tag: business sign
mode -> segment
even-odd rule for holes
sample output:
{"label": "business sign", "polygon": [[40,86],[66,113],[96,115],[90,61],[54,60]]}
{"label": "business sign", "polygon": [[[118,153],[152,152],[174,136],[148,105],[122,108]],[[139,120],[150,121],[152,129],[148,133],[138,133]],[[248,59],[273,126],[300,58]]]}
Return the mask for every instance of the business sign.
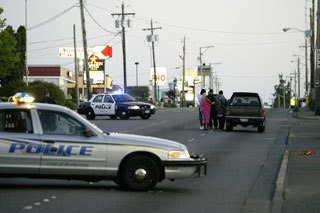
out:
{"label": "business sign", "polygon": [[[112,57],[112,47],[111,47],[107,45],[105,46],[99,46],[89,47],[87,48],[87,52],[89,56],[93,54],[96,55],[99,59],[103,59],[104,60]],[[59,57],[62,58],[74,58],[75,56],[75,52],[73,47],[63,47],[59,48]],[[84,59],[84,48],[80,47],[78,48],[76,48],[77,56],[80,59]]]}
{"label": "business sign", "polygon": [[152,85],[154,85],[154,81],[156,78],[156,82],[157,86],[166,86],[167,84],[167,68],[165,67],[157,67],[156,70],[156,77],[154,74],[154,69],[153,66],[150,70],[150,80],[152,81]]}
{"label": "business sign", "polygon": [[104,71],[104,60],[99,59],[96,55],[93,54],[89,57],[88,64],[89,71]]}
{"label": "business sign", "polygon": [[201,76],[209,76],[211,72],[212,68],[211,70],[211,66],[198,66],[198,75]]}

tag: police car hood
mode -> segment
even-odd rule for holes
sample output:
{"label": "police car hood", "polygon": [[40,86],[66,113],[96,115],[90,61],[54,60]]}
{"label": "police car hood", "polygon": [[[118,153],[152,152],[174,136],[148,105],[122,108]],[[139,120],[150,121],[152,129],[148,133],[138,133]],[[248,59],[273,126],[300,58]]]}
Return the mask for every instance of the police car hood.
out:
{"label": "police car hood", "polygon": [[110,133],[110,134],[107,138],[108,143],[122,144],[127,145],[133,145],[144,146],[160,148],[169,149],[186,149],[186,146],[180,143],[173,141],[154,137],[129,134],[119,133]]}

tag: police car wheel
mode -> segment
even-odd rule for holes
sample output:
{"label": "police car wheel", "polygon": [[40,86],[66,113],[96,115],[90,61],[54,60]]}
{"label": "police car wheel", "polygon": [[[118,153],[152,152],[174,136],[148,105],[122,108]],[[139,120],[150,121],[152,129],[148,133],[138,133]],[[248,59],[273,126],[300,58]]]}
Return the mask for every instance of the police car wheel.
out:
{"label": "police car wheel", "polygon": [[125,120],[129,119],[129,115],[124,111],[120,111],[119,116],[119,117],[121,120]]}
{"label": "police car wheel", "polygon": [[156,162],[152,158],[147,156],[138,155],[132,157],[127,161],[126,162],[122,168],[122,170],[120,178],[120,183],[127,189],[135,191],[147,191],[153,189],[158,182],[160,177],[160,173],[159,168]]}
{"label": "police car wheel", "polygon": [[151,114],[144,114],[140,116],[142,119],[149,119],[151,116]]}
{"label": "police car wheel", "polygon": [[93,110],[91,109],[87,112],[86,117],[87,119],[92,120],[95,118],[95,114]]}

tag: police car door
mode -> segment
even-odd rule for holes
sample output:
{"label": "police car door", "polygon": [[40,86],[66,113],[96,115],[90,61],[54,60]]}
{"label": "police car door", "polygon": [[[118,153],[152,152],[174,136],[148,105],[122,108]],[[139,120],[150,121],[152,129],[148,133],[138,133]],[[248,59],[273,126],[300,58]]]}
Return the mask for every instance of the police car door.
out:
{"label": "police car door", "polygon": [[36,174],[39,172],[41,151],[42,147],[36,125],[32,118],[31,114],[34,114],[35,110],[25,109],[0,109],[0,173],[5,174]]}
{"label": "police car door", "polygon": [[85,125],[67,113],[63,112],[44,110],[38,110],[39,119],[42,127],[43,133],[40,137],[45,146],[41,160],[40,170],[40,174],[55,175],[78,175],[82,176],[103,175],[105,174],[106,162],[106,151],[107,147],[105,143],[105,139],[103,135],[88,137],[83,136],[83,131],[86,127]]}
{"label": "police car door", "polygon": [[105,95],[103,101],[104,114],[111,115],[115,115],[115,103],[111,96],[112,95]]}
{"label": "police car door", "polygon": [[96,115],[101,115],[105,114],[102,101],[103,101],[104,95],[102,94],[100,95],[96,95],[92,101],[91,104],[91,106],[93,110]]}

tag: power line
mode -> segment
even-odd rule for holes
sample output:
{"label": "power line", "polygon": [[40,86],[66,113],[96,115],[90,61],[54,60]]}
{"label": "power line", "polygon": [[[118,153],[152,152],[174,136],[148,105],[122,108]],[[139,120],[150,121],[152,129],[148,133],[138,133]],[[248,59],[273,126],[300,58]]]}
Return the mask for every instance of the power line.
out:
{"label": "power line", "polygon": [[27,29],[29,31],[33,30],[34,29],[38,28],[51,22],[62,16],[68,12],[72,9],[78,5],[76,4],[74,5],[73,5],[65,10],[56,15],[51,18],[47,19],[47,20],[40,23],[32,26]]}
{"label": "power line", "polygon": [[45,41],[31,42],[27,44],[40,44],[53,42],[60,41],[70,40],[73,38],[64,38],[62,39],[47,40]]}
{"label": "power line", "polygon": [[96,20],[88,10],[86,7],[84,7],[87,13],[94,22],[103,30],[112,34],[116,34],[116,32],[113,32],[106,29],[96,21]]}

